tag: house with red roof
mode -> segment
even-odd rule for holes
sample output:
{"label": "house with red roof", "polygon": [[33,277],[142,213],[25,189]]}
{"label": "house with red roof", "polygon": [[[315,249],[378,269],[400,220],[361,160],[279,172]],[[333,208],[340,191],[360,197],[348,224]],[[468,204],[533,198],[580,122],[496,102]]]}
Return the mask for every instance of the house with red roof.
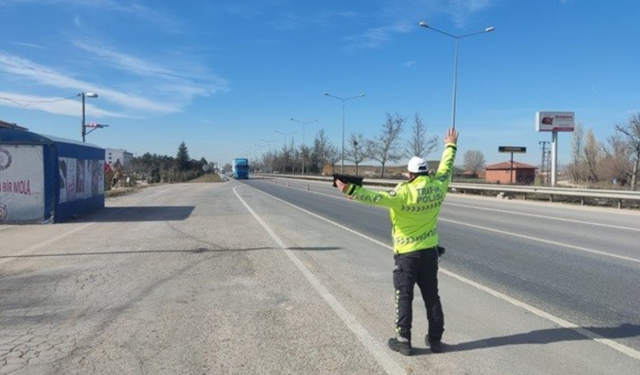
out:
{"label": "house with red roof", "polygon": [[527,184],[525,185],[533,184],[535,180],[537,166],[535,166],[519,162],[507,161],[487,166],[486,165],[485,180],[490,183],[509,184]]}

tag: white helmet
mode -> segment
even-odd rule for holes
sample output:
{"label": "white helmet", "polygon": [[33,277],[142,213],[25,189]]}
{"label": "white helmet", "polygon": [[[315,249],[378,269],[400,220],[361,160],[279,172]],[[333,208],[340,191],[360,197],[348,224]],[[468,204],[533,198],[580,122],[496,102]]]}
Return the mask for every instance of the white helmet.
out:
{"label": "white helmet", "polygon": [[415,156],[410,159],[408,163],[407,170],[412,173],[427,173],[428,171],[428,165],[427,161],[419,157]]}

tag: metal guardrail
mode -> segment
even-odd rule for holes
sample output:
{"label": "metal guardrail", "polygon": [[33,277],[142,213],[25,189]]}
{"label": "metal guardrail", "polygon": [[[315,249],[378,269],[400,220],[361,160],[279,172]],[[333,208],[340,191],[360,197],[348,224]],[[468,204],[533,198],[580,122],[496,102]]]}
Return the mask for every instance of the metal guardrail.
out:
{"label": "metal guardrail", "polygon": [[[542,196],[547,197],[550,202],[554,202],[559,197],[568,197],[579,198],[581,206],[590,203],[589,199],[596,201],[596,205],[600,205],[606,203],[611,203],[606,201],[612,201],[616,204],[618,208],[623,208],[623,203],[628,203],[629,207],[640,207],[640,191],[609,190],[587,189],[534,186],[490,184],[481,184],[459,183],[452,182],[449,186],[451,191],[465,194],[468,193],[475,193],[494,192],[496,196],[500,195],[504,197],[512,197],[516,195],[521,195],[526,201],[527,197],[538,197]],[[322,181],[331,182],[333,178],[322,176],[281,175],[267,174],[261,174],[263,176]],[[364,185],[394,187],[399,183],[407,180],[394,180],[366,179],[363,182]]]}

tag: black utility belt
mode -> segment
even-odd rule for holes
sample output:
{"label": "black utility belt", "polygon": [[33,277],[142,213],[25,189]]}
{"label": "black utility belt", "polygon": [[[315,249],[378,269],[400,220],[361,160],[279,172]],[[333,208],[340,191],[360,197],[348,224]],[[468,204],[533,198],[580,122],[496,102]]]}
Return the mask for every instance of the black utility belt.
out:
{"label": "black utility belt", "polygon": [[434,250],[437,250],[439,254],[439,255],[443,255],[445,253],[446,249],[443,247],[438,245],[433,247],[423,249],[419,249],[408,252],[403,253],[395,252],[394,251],[395,255],[407,255],[414,254],[418,252]]}

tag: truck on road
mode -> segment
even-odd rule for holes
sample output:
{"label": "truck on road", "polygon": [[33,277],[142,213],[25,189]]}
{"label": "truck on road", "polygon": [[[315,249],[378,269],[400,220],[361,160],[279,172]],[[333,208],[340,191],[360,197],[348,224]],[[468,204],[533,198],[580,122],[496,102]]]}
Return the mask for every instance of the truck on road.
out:
{"label": "truck on road", "polygon": [[233,160],[232,166],[233,178],[236,179],[249,179],[249,163],[247,158],[237,158]]}

